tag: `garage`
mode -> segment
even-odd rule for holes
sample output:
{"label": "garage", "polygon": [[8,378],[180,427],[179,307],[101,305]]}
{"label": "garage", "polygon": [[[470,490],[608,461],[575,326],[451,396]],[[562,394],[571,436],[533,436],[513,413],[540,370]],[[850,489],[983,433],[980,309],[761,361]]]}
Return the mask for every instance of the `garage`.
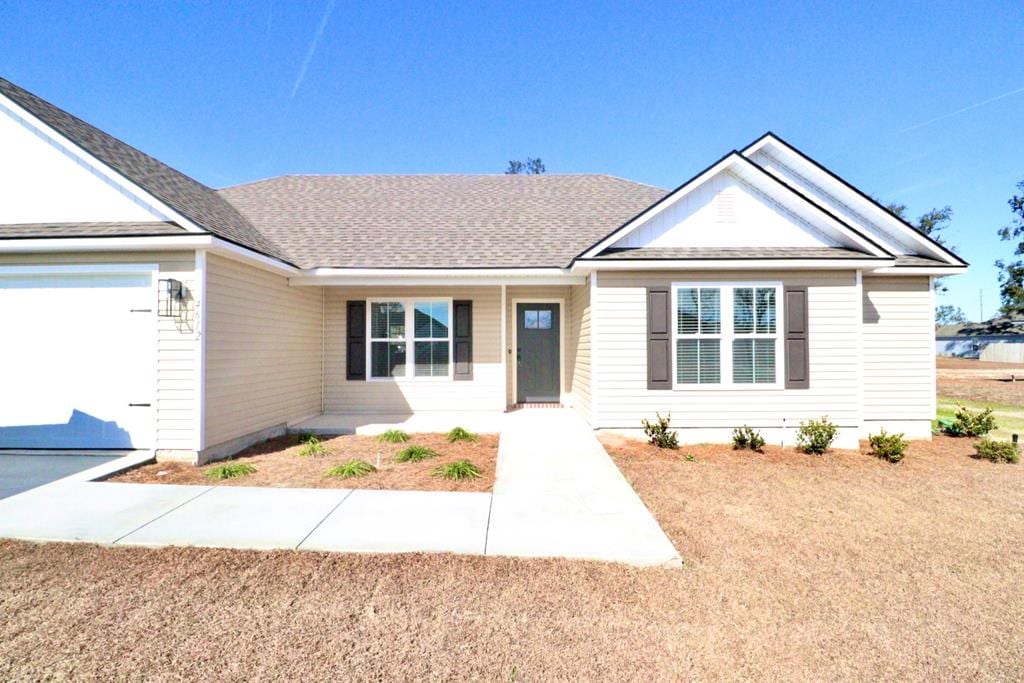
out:
{"label": "garage", "polygon": [[0,449],[35,450],[66,450],[141,449],[153,447],[156,322],[155,266],[42,266],[0,269]]}

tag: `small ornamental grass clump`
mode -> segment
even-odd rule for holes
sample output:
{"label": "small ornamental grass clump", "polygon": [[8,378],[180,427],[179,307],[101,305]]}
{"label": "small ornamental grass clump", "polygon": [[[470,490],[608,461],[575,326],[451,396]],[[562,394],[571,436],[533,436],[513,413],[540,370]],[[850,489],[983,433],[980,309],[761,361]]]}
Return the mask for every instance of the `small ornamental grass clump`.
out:
{"label": "small ornamental grass clump", "polygon": [[446,437],[449,443],[462,442],[470,442],[474,443],[479,441],[479,436],[461,427],[455,427],[446,434]]}
{"label": "small ornamental grass clump", "polygon": [[237,462],[235,463],[228,463],[212,467],[205,471],[204,476],[209,479],[215,481],[238,478],[252,474],[256,472],[256,467],[250,464]]}
{"label": "small ornamental grass clump", "polygon": [[453,480],[461,480],[481,477],[481,470],[468,460],[462,459],[440,465],[432,471],[432,476]]}
{"label": "small ornamental grass clump", "polygon": [[340,465],[330,468],[325,472],[325,476],[345,479],[349,478],[365,476],[376,471],[376,468],[368,462],[358,459],[351,459]]}
{"label": "small ornamental grass clump", "polygon": [[817,420],[812,419],[801,423],[797,435],[797,447],[805,453],[819,455],[826,452],[836,438],[838,431],[837,426],[829,421],[826,415]]}
{"label": "small ornamental grass clump", "polygon": [[990,407],[976,413],[972,412],[963,405],[958,404],[958,409],[952,421],[953,422],[943,421],[943,429],[948,435],[955,436],[975,437],[984,436],[998,427]]}
{"label": "small ornamental grass clump", "polygon": [[740,428],[735,428],[732,433],[733,449],[738,450],[748,449],[757,452],[763,452],[763,448],[765,444],[765,440],[759,432],[746,425]]}
{"label": "small ornamental grass clump", "polygon": [[408,462],[418,462],[429,458],[439,456],[438,452],[426,446],[418,445],[410,445],[398,452],[395,457],[396,461],[401,463]]}
{"label": "small ornamental grass clump", "polygon": [[873,453],[878,457],[886,460],[891,463],[898,463],[904,458],[906,449],[909,445],[909,441],[905,440],[903,433],[893,434],[887,433],[883,428],[879,434],[869,436],[869,440]]}
{"label": "small ornamental grass clump", "polygon": [[975,452],[972,457],[982,459],[986,459],[992,462],[1019,463],[1020,456],[1017,444],[1010,442],[997,441],[989,439],[982,439],[975,444]]}
{"label": "small ornamental grass clump", "polygon": [[301,457],[316,457],[325,455],[327,451],[324,445],[315,434],[308,434],[303,436],[301,441],[303,445],[298,454]]}
{"label": "small ornamental grass clump", "polygon": [[399,429],[389,429],[378,436],[377,441],[381,443],[405,443],[409,441],[409,434]]}
{"label": "small ornamental grass clump", "polygon": [[656,413],[656,421],[653,423],[645,419],[641,420],[645,434],[648,438],[648,442],[660,448],[674,449],[678,448],[678,437],[677,432],[668,429],[671,418],[671,413],[663,417],[660,413]]}

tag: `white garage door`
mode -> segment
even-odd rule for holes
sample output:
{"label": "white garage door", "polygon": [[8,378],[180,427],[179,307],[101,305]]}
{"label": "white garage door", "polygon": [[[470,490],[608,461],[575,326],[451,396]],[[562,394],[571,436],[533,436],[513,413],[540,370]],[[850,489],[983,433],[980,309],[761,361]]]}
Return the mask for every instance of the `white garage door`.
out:
{"label": "white garage door", "polygon": [[25,274],[0,270],[0,448],[59,449],[152,448],[155,359],[155,295],[150,272],[115,273],[59,273]]}

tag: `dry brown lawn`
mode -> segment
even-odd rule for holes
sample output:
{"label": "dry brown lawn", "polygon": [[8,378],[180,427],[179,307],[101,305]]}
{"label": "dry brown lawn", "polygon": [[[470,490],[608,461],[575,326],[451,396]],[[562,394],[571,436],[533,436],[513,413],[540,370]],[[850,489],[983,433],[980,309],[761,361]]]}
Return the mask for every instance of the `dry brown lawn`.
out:
{"label": "dry brown lawn", "polygon": [[[937,394],[942,397],[988,403],[993,403],[1016,406],[1024,406],[1024,364],[1016,363],[986,362],[972,359],[937,357]],[[1016,382],[1010,381],[1012,377],[1016,378]]]}
{"label": "dry brown lawn", "polygon": [[[381,443],[373,436],[348,435],[326,438],[322,441],[327,453],[320,456],[300,456],[301,437],[297,435],[279,437],[254,445],[230,459],[256,466],[256,473],[235,479],[211,480],[205,477],[205,471],[224,463],[220,462],[204,467],[196,467],[186,463],[166,462],[149,464],[113,477],[111,481],[142,483],[320,488],[350,488],[451,491],[489,491],[493,488],[499,436],[488,434],[479,435],[479,441],[449,443],[444,434],[411,434],[409,443]],[[480,469],[481,477],[455,481],[433,476],[434,468],[458,459],[468,459]],[[350,459],[362,459],[378,467],[378,471],[365,476],[343,479],[325,476],[325,471]],[[422,461],[399,463],[394,460],[395,454],[410,444],[428,446],[441,454]]]}
{"label": "dry brown lawn", "polygon": [[687,560],[685,569],[640,569],[599,563],[426,555],[379,556],[185,549],[104,548],[82,545],[0,543],[0,679],[181,680],[678,680],[682,679],[863,680],[1018,680],[1024,677],[1024,466],[997,465],[968,458],[969,442],[940,438],[932,444],[916,443],[903,464],[893,466],[852,450],[816,458],[770,447],[765,455],[736,453],[719,446],[663,451],[612,444],[615,458]]}

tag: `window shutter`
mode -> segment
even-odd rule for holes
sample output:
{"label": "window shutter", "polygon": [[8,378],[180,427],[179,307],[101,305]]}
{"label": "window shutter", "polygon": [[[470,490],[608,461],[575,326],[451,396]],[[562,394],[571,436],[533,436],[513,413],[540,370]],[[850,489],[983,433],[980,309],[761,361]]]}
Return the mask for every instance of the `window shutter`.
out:
{"label": "window shutter", "polygon": [[346,380],[366,380],[366,302],[362,300],[351,300],[347,302],[346,373]]}
{"label": "window shutter", "polygon": [[454,380],[473,380],[472,343],[472,300],[455,300],[453,304],[453,349],[454,363],[453,376]]}
{"label": "window shutter", "polygon": [[647,292],[647,389],[652,390],[670,390],[672,386],[671,321],[671,296],[669,287],[648,287]]}
{"label": "window shutter", "polygon": [[808,307],[807,302],[807,286],[787,286],[784,293],[785,299],[785,385],[786,389],[809,389]]}

